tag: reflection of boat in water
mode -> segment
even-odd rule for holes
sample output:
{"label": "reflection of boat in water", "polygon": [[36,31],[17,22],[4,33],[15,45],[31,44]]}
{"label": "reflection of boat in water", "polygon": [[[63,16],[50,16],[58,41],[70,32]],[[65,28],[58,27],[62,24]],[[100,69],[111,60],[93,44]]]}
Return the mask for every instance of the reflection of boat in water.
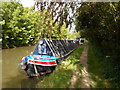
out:
{"label": "reflection of boat in water", "polygon": [[50,39],[40,39],[33,52],[32,55],[31,55],[24,57],[23,58],[19,65],[21,69],[25,70],[27,73],[29,77],[41,75],[45,73],[49,73],[53,71],[55,69],[56,65],[57,65],[67,56],[74,50],[77,48],[78,44],[74,43],[74,41],[72,40],[66,40]]}
{"label": "reflection of boat in water", "polygon": [[25,78],[21,80],[21,84],[20,84],[19,88],[37,88],[39,84],[38,83],[42,80],[39,78]]}

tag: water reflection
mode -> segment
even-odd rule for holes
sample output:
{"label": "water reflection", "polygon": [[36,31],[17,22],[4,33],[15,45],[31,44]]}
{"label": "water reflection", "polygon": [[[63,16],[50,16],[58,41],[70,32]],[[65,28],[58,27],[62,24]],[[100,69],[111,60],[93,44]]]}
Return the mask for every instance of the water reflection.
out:
{"label": "water reflection", "polygon": [[29,78],[27,77],[25,72],[20,70],[19,71],[18,64],[21,60],[22,57],[25,56],[29,55],[33,50],[34,48],[34,46],[29,46],[27,47],[22,47],[10,49],[6,49],[2,50],[2,87],[5,88],[32,88],[36,87],[36,85],[40,79],[33,78]]}
{"label": "water reflection", "polygon": [[38,83],[40,80],[40,78],[35,78],[37,77],[33,78],[28,78],[22,79],[21,83],[21,87],[19,88],[36,88]]}

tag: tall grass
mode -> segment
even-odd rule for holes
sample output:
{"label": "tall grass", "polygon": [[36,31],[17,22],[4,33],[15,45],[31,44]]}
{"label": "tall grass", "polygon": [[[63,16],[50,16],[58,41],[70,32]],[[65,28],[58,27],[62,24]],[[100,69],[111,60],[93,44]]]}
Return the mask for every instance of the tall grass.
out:
{"label": "tall grass", "polygon": [[41,88],[68,88],[70,84],[70,79],[71,81],[72,74],[76,69],[77,64],[80,62],[80,56],[83,50],[83,46],[82,45],[80,46],[63,61],[62,62],[60,66],[59,64],[54,72],[53,70],[53,73],[48,76],[44,77],[44,78],[40,83],[39,81],[38,87]]}

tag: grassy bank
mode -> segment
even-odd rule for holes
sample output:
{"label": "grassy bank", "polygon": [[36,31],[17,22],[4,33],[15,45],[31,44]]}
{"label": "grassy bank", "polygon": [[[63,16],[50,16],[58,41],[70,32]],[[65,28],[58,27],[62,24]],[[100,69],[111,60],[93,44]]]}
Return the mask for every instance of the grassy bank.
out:
{"label": "grassy bank", "polygon": [[108,66],[110,65],[108,61],[100,54],[102,53],[97,52],[97,51],[94,47],[90,46],[88,53],[88,70],[90,77],[90,86],[93,88],[110,88],[114,87],[110,84],[109,79],[105,78],[104,74],[109,72],[104,69],[107,68],[108,70],[112,69]]}
{"label": "grassy bank", "polygon": [[61,65],[59,65],[57,66],[55,71],[49,75],[44,77],[42,81],[38,83],[38,87],[41,88],[68,88],[70,84],[70,82],[72,75],[73,71],[75,71],[77,65],[80,60],[80,56],[83,50],[83,46],[82,45],[80,46],[70,55],[63,61],[62,61]]}

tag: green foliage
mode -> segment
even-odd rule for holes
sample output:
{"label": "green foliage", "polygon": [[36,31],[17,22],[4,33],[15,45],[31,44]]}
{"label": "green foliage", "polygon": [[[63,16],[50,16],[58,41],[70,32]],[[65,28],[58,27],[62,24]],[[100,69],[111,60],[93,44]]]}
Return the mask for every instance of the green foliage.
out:
{"label": "green foliage", "polygon": [[[89,47],[88,54],[88,69],[90,80],[90,86],[93,88],[110,88],[114,87],[110,85],[112,85],[109,81],[109,79],[104,77],[104,73],[102,72],[107,72],[108,70],[107,71],[105,70],[106,66],[105,65],[104,67],[102,63],[104,62],[101,62],[101,59],[103,59],[102,61],[103,61],[106,59],[101,58],[102,56],[99,57],[97,53],[98,53],[98,51],[96,52],[95,48],[94,47],[90,45]],[[107,64],[107,68],[109,66],[108,63],[105,63],[104,65]]]}
{"label": "green foliage", "polygon": [[119,30],[120,26],[120,2],[116,2],[112,3],[104,2],[99,3],[93,2],[95,3],[83,3],[83,4],[77,11],[78,15],[76,21],[76,29],[82,33],[88,40],[98,47],[102,49],[104,53],[113,57],[113,54],[117,53],[116,54],[117,57],[120,50],[120,43],[119,38],[120,40],[119,34],[120,34]]}
{"label": "green foliage", "polygon": [[81,34],[80,36],[80,32],[70,32],[72,33],[69,32],[67,36],[67,39],[73,39],[80,38]]}
{"label": "green foliage", "polygon": [[9,48],[19,46],[35,44],[39,39],[40,38],[54,38],[61,37],[63,39],[67,38],[69,31],[69,30],[64,27],[66,27],[65,22],[61,27],[61,33],[58,32],[59,25],[56,23],[53,27],[53,20],[49,17],[46,16],[47,11],[46,10],[42,11],[34,11],[33,8],[25,8],[20,4],[17,2],[2,2],[2,8],[0,10],[2,13],[0,15],[2,17],[2,21],[0,23],[2,26],[2,30],[3,38],[2,42],[3,46],[2,48]]}
{"label": "green foliage", "polygon": [[93,46],[90,45],[90,47],[88,57],[88,63],[89,65],[88,70],[91,76],[91,86],[94,88],[100,88],[98,87],[105,88],[120,88],[120,79],[119,77],[120,73],[119,68],[120,70],[119,64],[115,65],[112,63],[114,63],[112,59],[110,57],[106,56],[106,57],[99,51]]}
{"label": "green foliage", "polygon": [[[99,62],[103,63],[101,64],[99,63],[104,71],[103,75],[105,75],[105,77],[110,79],[110,81],[115,83],[115,87],[119,87],[120,89],[119,85],[120,83],[119,76],[120,70],[119,72],[120,66],[119,67],[120,61],[120,39],[120,18],[120,2],[93,2],[91,3],[83,3],[81,7],[79,8],[78,8],[77,12],[78,16],[76,18],[76,28],[79,32],[80,30],[83,36],[84,35],[92,44],[95,48],[102,56],[98,57],[105,57],[103,58],[101,58]],[[105,56],[106,57],[108,58],[106,60]],[[97,65],[98,64],[94,63],[95,64]]]}
{"label": "green foliage", "polygon": [[[55,71],[50,75],[44,78],[39,84],[37,88],[69,88],[71,78],[73,73],[76,69],[77,64],[80,62],[79,58],[83,50],[83,46],[79,46],[72,54],[71,52],[71,55],[67,57],[64,61],[62,61],[61,65],[59,65],[57,66]],[[79,67],[80,71],[82,67],[80,65]],[[79,75],[78,77],[80,77]]]}

